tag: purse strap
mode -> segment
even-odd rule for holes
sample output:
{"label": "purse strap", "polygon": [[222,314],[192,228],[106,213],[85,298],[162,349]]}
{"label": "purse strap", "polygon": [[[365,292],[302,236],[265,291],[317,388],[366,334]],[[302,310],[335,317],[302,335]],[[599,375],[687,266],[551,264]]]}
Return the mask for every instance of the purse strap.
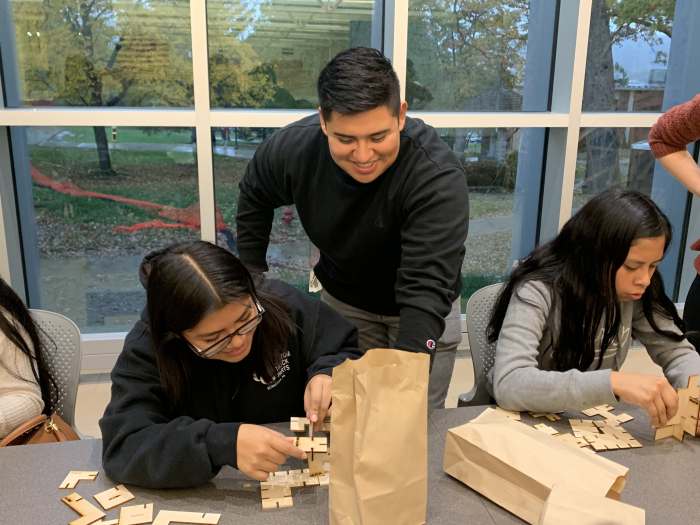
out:
{"label": "purse strap", "polygon": [[35,430],[37,426],[45,424],[49,418],[43,414],[36,417],[21,425],[16,429],[5,437],[0,443],[0,447],[4,447],[19,437],[24,434]]}
{"label": "purse strap", "polygon": [[54,423],[53,418],[42,414],[34,418],[17,428],[0,442],[0,447],[5,447],[21,436],[33,432],[39,432],[43,431],[54,434],[55,437],[58,442],[66,442],[67,439],[63,431]]}

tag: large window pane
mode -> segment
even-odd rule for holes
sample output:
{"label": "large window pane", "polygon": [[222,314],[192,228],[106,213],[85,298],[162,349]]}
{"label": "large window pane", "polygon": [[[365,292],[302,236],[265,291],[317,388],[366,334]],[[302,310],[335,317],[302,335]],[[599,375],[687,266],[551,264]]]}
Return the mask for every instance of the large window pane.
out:
{"label": "large window pane", "polygon": [[[53,105],[64,106],[155,106],[180,107],[192,105],[192,70],[189,2],[185,0],[140,0],[78,2],[74,0],[40,1],[9,0],[12,16],[0,21],[0,32],[5,32],[3,62],[7,83],[9,106]],[[16,56],[12,56],[9,41],[14,34]]]}
{"label": "large window pane", "polygon": [[245,2],[241,0],[207,0],[211,95],[211,106],[217,108],[260,108],[317,109],[316,81],[321,70],[339,51],[358,46],[369,46],[381,49],[381,0],[346,0],[342,2],[327,0],[278,0]]}
{"label": "large window pane", "polygon": [[[145,291],[139,282],[138,267],[144,255],[175,241],[198,239],[200,227],[196,154],[192,143],[192,129],[57,127],[34,127],[30,128],[12,128],[12,144],[20,214],[23,230],[35,230],[34,245],[26,245],[28,231],[23,231],[25,258],[30,295],[30,307],[55,311],[72,319],[84,333],[96,332],[129,331],[145,305]],[[109,159],[112,169],[107,173],[101,170],[99,157]],[[94,136],[97,128],[99,138],[106,130],[106,143]]]}
{"label": "large window pane", "polygon": [[662,111],[667,68],[673,29],[676,0],[655,1],[619,0],[593,0],[592,7],[583,102],[583,111]]}
{"label": "large window pane", "polygon": [[[214,162],[216,198],[225,226],[219,229],[218,245],[228,248],[234,247],[227,231],[234,232],[239,190],[238,186],[245,172],[247,165],[261,141],[276,131],[276,128],[218,128],[215,133],[216,143],[214,150]],[[284,280],[308,294],[309,273],[317,261],[318,253],[307,236],[297,216],[295,206],[276,209],[267,254],[267,260],[269,268],[268,277]],[[321,294],[312,294],[319,298]]]}
{"label": "large window pane", "polygon": [[[555,22],[556,0],[451,1],[435,0],[411,0],[409,4],[409,28],[406,97],[410,110],[454,111],[547,111],[548,90]],[[544,83],[536,89],[544,94],[544,102],[537,96],[537,102],[527,100],[533,95],[528,93],[527,82]]]}
{"label": "large window pane", "polygon": [[610,188],[630,188],[651,196],[655,165],[655,160],[646,139],[651,128],[581,128],[578,152],[572,211],[572,215],[593,197]]}
{"label": "large window pane", "polygon": [[[481,287],[507,280],[511,267],[512,242],[516,242],[513,230],[526,220],[522,211],[518,215],[518,219],[514,221],[516,198],[524,198],[523,191],[515,191],[519,177],[534,188],[537,196],[541,179],[543,148],[537,133],[544,135],[544,129],[524,130],[517,128],[458,128],[437,130],[442,139],[450,146],[460,159],[465,170],[470,194],[469,203],[470,221],[468,237],[465,243],[466,252],[462,270],[463,279],[462,300],[463,312],[470,296]],[[531,215],[537,216],[538,199],[526,206],[533,207]],[[533,233],[536,228],[536,219],[532,223]]]}

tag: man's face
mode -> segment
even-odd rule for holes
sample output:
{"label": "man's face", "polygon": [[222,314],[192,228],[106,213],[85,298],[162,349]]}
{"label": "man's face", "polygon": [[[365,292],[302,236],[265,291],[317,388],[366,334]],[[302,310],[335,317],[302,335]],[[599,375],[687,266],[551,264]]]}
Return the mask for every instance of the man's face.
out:
{"label": "man's face", "polygon": [[342,115],[334,111],[330,120],[325,121],[321,113],[321,123],[323,131],[328,138],[331,156],[336,163],[355,180],[362,183],[368,183],[374,181],[390,167],[398,156],[400,145],[400,133],[405,123],[407,104],[403,102],[398,116],[393,116],[386,105],[355,115]]}

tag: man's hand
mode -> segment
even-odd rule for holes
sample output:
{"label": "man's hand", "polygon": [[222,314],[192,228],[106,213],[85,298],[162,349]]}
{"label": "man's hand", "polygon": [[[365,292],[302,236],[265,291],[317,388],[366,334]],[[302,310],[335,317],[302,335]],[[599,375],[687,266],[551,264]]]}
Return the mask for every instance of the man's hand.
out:
{"label": "man's hand", "polygon": [[323,374],[315,375],[308,383],[304,395],[304,408],[306,413],[306,417],[314,424],[314,431],[320,430],[324,418],[331,415],[331,403],[332,399],[331,392],[331,376]]}
{"label": "man's hand", "polygon": [[673,418],[678,410],[678,395],[665,377],[616,372],[612,371],[611,376],[611,383],[614,394],[626,402],[640,406],[647,411],[651,419],[652,427],[657,428],[665,427],[669,419]]}
{"label": "man's hand", "polygon": [[308,456],[303,451],[292,444],[294,438],[285,436],[278,432],[258,425],[242,424],[239,429],[237,443],[237,468],[245,474],[259,481],[266,481],[271,472],[276,472],[281,464],[285,463],[288,455],[304,460]]}

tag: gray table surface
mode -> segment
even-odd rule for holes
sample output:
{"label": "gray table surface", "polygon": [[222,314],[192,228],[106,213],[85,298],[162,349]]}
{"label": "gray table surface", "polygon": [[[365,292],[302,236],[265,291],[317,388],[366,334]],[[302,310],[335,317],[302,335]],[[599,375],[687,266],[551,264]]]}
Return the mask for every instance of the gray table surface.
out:
{"label": "gray table surface", "polygon": [[[0,525],[46,524],[66,525],[79,516],[59,500],[62,496],[75,492],[99,506],[92,496],[117,485],[101,469],[101,440],[86,441],[0,449]],[[622,494],[622,501],[646,509],[648,524],[683,525],[697,522],[698,508],[696,493],[700,471],[700,439],[690,438],[681,443],[672,437],[655,443],[647,415],[639,408],[627,405],[619,407],[636,418],[623,426],[645,446],[641,449],[604,452],[604,456],[630,468],[627,484]],[[308,525],[328,523],[328,487],[306,487],[293,489],[294,508],[262,510],[259,483],[227,467],[214,479],[202,486],[192,489],[152,490],[126,485],[137,498],[126,505],[154,503],[154,517],[160,509],[220,513],[220,524],[301,524]],[[430,417],[428,441],[428,507],[426,524],[485,524],[522,523],[522,521],[443,472],[444,441],[448,429],[464,424],[481,413],[485,407],[476,407],[434,411]],[[57,488],[70,470],[96,470],[101,472],[94,482],[80,482],[74,490],[62,490]],[[571,429],[565,419],[561,422],[546,423],[565,432]],[[302,468],[302,462],[291,458],[288,463],[289,468]],[[107,512],[106,520],[118,518],[118,507]],[[542,422],[523,414],[523,421],[530,425]],[[290,435],[287,424],[269,425]],[[573,412],[563,416],[581,418],[582,414]]]}

